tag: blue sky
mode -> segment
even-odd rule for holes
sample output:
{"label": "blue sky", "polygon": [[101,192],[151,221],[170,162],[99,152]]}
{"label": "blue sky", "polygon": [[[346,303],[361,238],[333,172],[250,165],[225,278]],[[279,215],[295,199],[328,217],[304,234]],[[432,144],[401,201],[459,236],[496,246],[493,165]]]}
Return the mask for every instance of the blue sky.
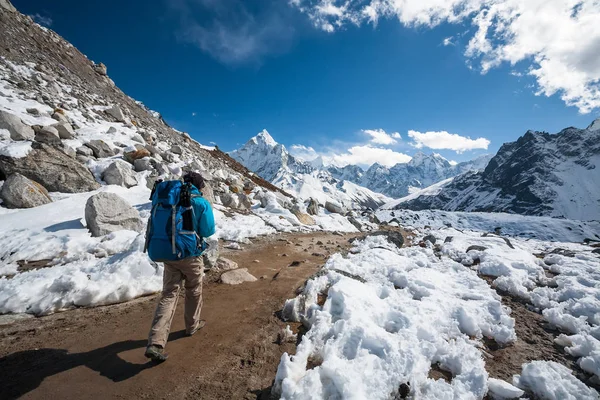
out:
{"label": "blue sky", "polygon": [[[515,140],[528,129],[556,132],[567,126],[585,127],[599,116],[598,99],[593,94],[593,78],[600,78],[600,63],[591,48],[569,57],[581,61],[565,68],[558,61],[565,59],[561,44],[583,29],[576,13],[585,14],[586,8],[566,16],[575,26],[552,39],[558,44],[553,50],[546,37],[532,37],[542,44],[536,47],[529,31],[510,30],[510,43],[496,30],[497,43],[471,43],[478,28],[470,16],[458,16],[444,6],[432,16],[416,4],[409,12],[390,5],[385,8],[363,8],[370,0],[344,2],[333,0],[210,0],[102,1],[102,7],[79,1],[12,0],[19,11],[31,15],[69,40],[93,61],[106,63],[109,75],[124,92],[162,114],[169,123],[203,143],[216,142],[224,151],[234,150],[264,128],[277,140],[304,155],[300,145],[337,160],[367,164],[376,160],[391,163],[417,151],[435,151],[452,160],[461,161],[498,150],[502,143]],[[449,0],[450,6],[477,7],[478,0]],[[563,70],[588,73],[582,83],[565,75]],[[548,9],[548,18],[562,18],[561,11]],[[493,0],[519,7],[517,0]],[[582,31],[588,38],[597,39],[599,33]],[[539,90],[557,94],[535,96]],[[523,9],[521,15],[540,15]],[[535,75],[527,75],[531,68],[539,70]]]}

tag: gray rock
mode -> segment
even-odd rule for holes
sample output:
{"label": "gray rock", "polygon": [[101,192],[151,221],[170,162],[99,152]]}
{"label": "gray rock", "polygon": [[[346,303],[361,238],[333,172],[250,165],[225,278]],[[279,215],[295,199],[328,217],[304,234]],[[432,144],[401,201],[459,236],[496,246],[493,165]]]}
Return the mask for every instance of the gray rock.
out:
{"label": "gray rock", "polygon": [[345,210],[342,206],[338,204],[333,202],[327,201],[325,205],[325,209],[328,211],[332,213],[335,213],[343,215],[345,214]]}
{"label": "gray rock", "polygon": [[483,246],[475,245],[471,245],[473,246],[469,246],[466,251],[467,253],[471,251],[485,251],[487,248]]}
{"label": "gray rock", "polygon": [[0,197],[4,203],[4,205],[10,208],[30,208],[39,206],[50,203],[52,201],[46,189],[38,183],[33,181],[18,173],[11,174],[3,185],[0,191]]}
{"label": "gray rock", "polygon": [[592,249],[592,254],[600,254],[600,248],[598,248],[593,250]]}
{"label": "gray rock", "polygon": [[246,194],[242,193],[236,193],[238,194],[234,194],[238,197],[238,208],[247,210],[251,208],[252,204],[250,200]]}
{"label": "gray rock", "polygon": [[72,158],[76,158],[77,155],[75,150],[71,147],[67,145],[63,144],[62,145],[58,147],[67,155]]}
{"label": "gray rock", "polygon": [[121,161],[114,161],[102,174],[102,178],[107,184],[111,185],[115,185],[122,186],[128,188],[137,185],[137,180],[133,170],[132,171],[131,165]]}
{"label": "gray rock", "polygon": [[235,262],[231,260],[224,258],[221,257],[217,259],[216,264],[216,268],[222,271],[224,271],[233,270],[238,268],[238,264]]}
{"label": "gray rock", "polygon": [[221,203],[223,206],[231,208],[236,209],[239,207],[239,199],[236,195],[235,193],[227,192],[220,196]]}
{"label": "gray rock", "polygon": [[71,125],[71,124],[64,122],[52,125],[58,132],[60,139],[73,139],[75,135],[75,133]]}
{"label": "gray rock", "polygon": [[84,155],[78,154],[76,156],[76,160],[80,162],[80,163],[85,165],[91,158]]}
{"label": "gray rock", "polygon": [[241,268],[243,269],[238,269],[226,272],[221,275],[221,282],[225,284],[232,285],[236,285],[241,284],[245,282],[252,282],[257,281],[257,278],[252,275],[248,272],[247,268]]}
{"label": "gray rock", "polygon": [[212,268],[216,267],[216,264],[219,257],[219,250],[218,239],[210,238],[206,238],[205,241],[208,247],[203,254],[203,258],[204,264],[207,268]]}
{"label": "gray rock", "polygon": [[362,231],[362,224],[353,217],[351,216],[347,218],[350,223],[354,226],[360,231]]}
{"label": "gray rock", "polygon": [[203,196],[211,205],[215,203],[215,199],[214,192],[211,186],[208,182],[205,182],[205,186],[201,191],[201,192]]}
{"label": "gray rock", "polygon": [[[158,155],[160,157],[159,151],[153,146],[148,144],[144,147],[149,151],[152,156],[156,156]],[[162,162],[162,158],[161,156],[161,160]]]}
{"label": "gray rock", "polygon": [[168,167],[162,163],[155,159],[151,158],[150,161],[153,167],[157,172],[159,176],[162,176],[170,174],[170,171]]}
{"label": "gray rock", "polygon": [[147,144],[151,145],[155,145],[157,141],[157,138],[155,134],[148,132],[144,131],[139,134],[143,137]]}
{"label": "gray rock", "polygon": [[0,129],[5,129],[9,131],[10,136],[12,140],[33,140],[35,136],[34,130],[29,126],[23,123],[19,117],[13,114],[9,113],[5,111],[0,111]]}
{"label": "gray rock", "polygon": [[146,156],[146,158],[138,159],[134,161],[134,169],[136,172],[140,172],[154,169],[149,157],[148,159]]}
{"label": "gray rock", "polygon": [[88,169],[76,160],[68,156],[62,151],[52,146],[34,142],[32,145],[32,150],[27,156],[20,158],[12,158],[4,156],[0,156],[0,169],[6,177],[14,173],[19,173],[34,181],[39,183],[51,192],[76,193],[91,191],[96,189],[100,186],[95,180],[93,176]]}
{"label": "gray rock", "polygon": [[112,107],[106,110],[107,113],[114,118],[119,122],[125,122],[125,117],[121,109],[118,105],[113,105]]}
{"label": "gray rock", "polygon": [[64,123],[69,123],[68,118],[61,112],[54,112],[51,117],[53,119],[59,122]]}
{"label": "gray rock", "polygon": [[86,146],[81,146],[76,149],[76,154],[78,155],[82,155],[88,157],[89,157],[93,156],[93,152],[92,149]]}
{"label": "gray rock", "polygon": [[93,140],[84,144],[93,151],[93,155],[97,158],[103,158],[112,157],[114,153],[110,146],[105,142],[101,140]]}
{"label": "gray rock", "polygon": [[111,128],[110,126],[107,132],[107,134],[110,134],[117,133],[117,129],[116,128],[111,126]]}
{"label": "gray rock", "polygon": [[318,215],[319,213],[319,203],[314,198],[310,198],[309,203],[307,207],[307,213],[310,215]]}
{"label": "gray rock", "polygon": [[11,4],[9,0],[0,0],[0,7],[4,9],[9,12],[17,12],[16,8]]}
{"label": "gray rock", "polygon": [[424,243],[425,242],[431,242],[429,243],[434,244],[436,243],[436,239],[435,236],[432,235],[428,235],[423,238]]}
{"label": "gray rock", "polygon": [[130,230],[141,232],[144,226],[137,210],[119,196],[113,193],[102,192],[92,196],[87,200],[85,211],[85,217],[87,226],[93,237],[100,237],[115,231]]}
{"label": "gray rock", "polygon": [[390,243],[394,244],[394,245],[399,248],[403,248],[402,247],[404,243],[404,238],[400,232],[392,231],[380,231],[373,233],[369,234],[369,236],[385,236]]}
{"label": "gray rock", "polygon": [[145,144],[145,140],[138,134],[134,134],[130,139],[141,144]]}
{"label": "gray rock", "polygon": [[170,150],[173,154],[177,154],[179,155],[183,154],[183,150],[181,146],[177,145],[173,145]]}
{"label": "gray rock", "polygon": [[97,64],[94,64],[93,67],[94,71],[100,75],[105,76],[107,75],[107,68],[105,64],[101,63]]}
{"label": "gray rock", "polygon": [[171,163],[175,161],[175,158],[173,154],[168,152],[165,152],[160,154],[161,156],[166,162]]}
{"label": "gray rock", "polygon": [[57,129],[51,126],[44,126],[37,130],[35,136],[35,141],[42,143],[53,145],[57,145],[61,144],[61,140]]}
{"label": "gray rock", "polygon": [[30,114],[34,116],[38,117],[42,114],[41,113],[38,108],[27,108],[26,110],[28,114]]}

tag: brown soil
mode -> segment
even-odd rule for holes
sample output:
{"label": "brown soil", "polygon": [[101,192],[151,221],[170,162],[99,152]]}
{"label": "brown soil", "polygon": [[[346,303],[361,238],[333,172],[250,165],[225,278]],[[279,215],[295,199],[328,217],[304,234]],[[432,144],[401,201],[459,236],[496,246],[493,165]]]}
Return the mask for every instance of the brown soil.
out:
{"label": "brown soil", "polygon": [[[44,317],[21,320],[0,328],[0,399],[9,399],[21,397],[27,399],[59,398],[64,399],[122,398],[269,399],[270,390],[282,352],[295,352],[295,343],[278,343],[278,333],[287,325],[275,316],[288,298],[294,297],[296,289],[323,265],[325,257],[311,255],[319,252],[325,256],[349,247],[348,239],[357,235],[338,236],[327,233],[276,235],[256,240],[241,251],[225,250],[223,255],[237,262],[261,280],[234,286],[220,284],[214,273],[207,276],[204,293],[205,299],[202,317],[208,324],[193,337],[185,337],[181,301],[176,313],[167,350],[170,357],[164,364],[152,364],[143,357],[147,334],[154,309],[156,295],[119,305],[87,309],[78,309]],[[300,261],[298,265],[289,267],[295,261]]]}

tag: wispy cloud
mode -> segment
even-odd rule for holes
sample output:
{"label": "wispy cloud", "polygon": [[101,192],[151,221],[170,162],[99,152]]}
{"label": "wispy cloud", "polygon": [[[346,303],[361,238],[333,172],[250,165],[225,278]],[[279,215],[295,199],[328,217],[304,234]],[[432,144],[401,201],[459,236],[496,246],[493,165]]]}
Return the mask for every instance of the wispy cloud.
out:
{"label": "wispy cloud", "polygon": [[289,23],[289,15],[291,11],[285,2],[274,0],[263,0],[259,2],[239,0],[168,0],[168,5],[178,18],[179,28],[176,36],[181,40],[194,45],[224,64],[233,65],[260,63],[265,56],[282,52],[288,49],[292,42],[295,32],[293,25]]}
{"label": "wispy cloud", "polygon": [[441,150],[443,149],[456,151],[458,154],[468,150],[483,149],[487,149],[491,142],[488,139],[482,138],[473,139],[444,131],[433,131],[421,133],[421,132],[410,130],[407,135],[414,140],[414,146],[417,148],[429,147],[428,148]]}
{"label": "wispy cloud", "polygon": [[49,16],[42,15],[38,13],[33,14],[29,15],[34,21],[40,25],[44,26],[49,27],[53,24],[53,19]]}
{"label": "wispy cloud", "polygon": [[370,141],[375,144],[388,145],[392,145],[397,143],[397,139],[401,139],[401,135],[397,132],[389,133],[382,129],[376,129],[372,130],[368,129],[366,130],[362,130],[363,133],[371,137]]}
{"label": "wispy cloud", "polygon": [[[469,23],[475,28],[467,35],[469,40],[465,50],[469,68],[476,64],[482,73],[505,64],[513,65],[520,63],[526,66],[527,74],[537,80],[536,93],[548,96],[558,94],[567,105],[577,107],[581,113],[588,113],[600,107],[600,2],[596,0],[448,0],[291,0],[290,4],[309,16],[315,26],[328,32],[334,32],[348,24],[360,25],[364,23],[376,24],[380,18],[394,18],[407,27],[434,27],[444,23]],[[452,39],[448,38],[443,44],[450,44]]]}

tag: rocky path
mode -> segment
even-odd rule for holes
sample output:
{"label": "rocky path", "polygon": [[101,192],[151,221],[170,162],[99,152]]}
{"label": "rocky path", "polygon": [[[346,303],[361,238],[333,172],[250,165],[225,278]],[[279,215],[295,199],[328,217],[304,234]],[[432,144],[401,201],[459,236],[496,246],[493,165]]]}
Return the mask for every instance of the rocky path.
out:
{"label": "rocky path", "polygon": [[278,343],[278,333],[287,325],[275,316],[286,299],[293,297],[297,288],[324,263],[328,254],[348,248],[348,239],[356,235],[336,235],[328,233],[282,234],[259,239],[239,250],[228,250],[222,254],[261,279],[233,287],[218,283],[218,276],[208,274],[205,282],[203,318],[208,325],[192,338],[185,337],[181,301],[178,306],[167,350],[171,358],[159,366],[146,361],[143,355],[147,333],[155,305],[156,295],[125,304],[89,309],[79,309],[40,318],[31,318],[0,326],[0,373],[3,383],[0,387],[0,399],[22,398],[27,399],[59,398],[65,399],[128,398],[260,399],[269,398],[270,387],[283,351],[294,351],[295,343]]}

